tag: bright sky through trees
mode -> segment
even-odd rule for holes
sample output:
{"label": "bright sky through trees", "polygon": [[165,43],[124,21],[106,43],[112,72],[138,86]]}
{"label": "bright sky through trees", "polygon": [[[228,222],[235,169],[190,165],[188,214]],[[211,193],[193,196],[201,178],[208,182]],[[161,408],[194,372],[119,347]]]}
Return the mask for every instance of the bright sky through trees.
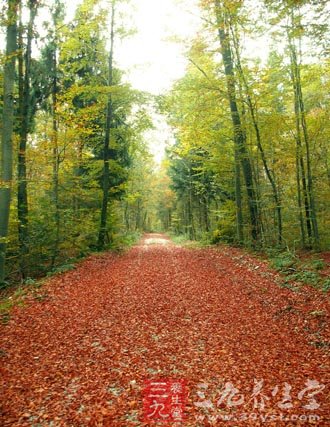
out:
{"label": "bright sky through trees", "polygon": [[[11,231],[10,254],[18,253],[22,277],[26,276],[25,259],[34,261],[25,243],[37,232],[45,211],[52,222],[52,228],[45,220],[45,229],[54,231],[41,235],[47,239],[52,269],[57,261],[62,238],[66,243],[69,228],[74,242],[79,234],[74,227],[83,225],[81,233],[88,247],[101,249],[114,230],[151,230],[155,227],[186,234],[192,239],[208,236],[255,245],[300,242],[302,247],[316,247],[326,241],[328,188],[330,174],[327,143],[329,139],[328,64],[329,29],[326,18],[327,0],[295,2],[270,0],[50,0],[47,4],[28,0],[0,0],[8,17],[1,26],[1,64],[6,64],[7,53],[18,47],[14,67],[2,67],[0,82],[13,82],[13,94],[7,98],[9,113],[3,108],[3,124],[8,125],[11,115],[15,118],[14,126],[1,140],[1,156],[0,174],[13,170],[13,199],[17,200],[17,215],[10,220],[19,224],[18,234]],[[7,238],[7,221],[11,199],[5,195],[5,213],[0,237]],[[44,183],[43,192],[35,191],[40,180]],[[92,243],[88,234],[93,222],[94,231]],[[67,200],[71,200],[70,215],[66,214]],[[83,223],[77,213],[86,216]],[[3,95],[8,87],[3,83]],[[79,224],[71,225],[78,218]]]}
{"label": "bright sky through trees", "polygon": [[[181,38],[192,37],[195,33],[200,22],[182,6],[180,7],[175,0],[164,0],[160,1],[148,0],[134,0],[134,6],[137,10],[133,12],[134,20],[134,25],[137,31],[135,35],[125,40],[122,45],[122,49],[117,59],[122,69],[128,70],[127,78],[135,88],[157,94],[161,93],[169,89],[173,81],[183,76],[185,69],[186,61],[184,57],[183,46],[170,39],[174,35]],[[166,144],[171,142],[173,136],[163,117],[158,115],[154,119],[155,129],[146,133],[146,138],[157,163],[162,159]]]}
{"label": "bright sky through trees", "polygon": [[160,1],[148,0],[133,0],[130,8],[132,17],[132,28],[136,28],[136,33],[122,42],[122,49],[117,56],[117,61],[122,68],[128,71],[128,78],[132,85],[138,89],[158,94],[168,90],[173,82],[184,74],[186,61],[184,57],[184,48],[182,44],[172,42],[174,36],[182,39],[191,38],[196,32],[201,21],[191,13],[195,2],[190,0],[189,11],[185,8],[184,4],[174,0],[164,0]]}
{"label": "bright sky through trees", "polygon": [[[174,39],[184,40],[192,38],[196,33],[201,22],[194,5],[195,1],[189,1],[189,8],[186,2],[174,0],[131,0],[129,8],[132,19],[130,23],[131,27],[135,31],[133,35],[124,39],[116,53],[115,61],[121,69],[125,69],[125,77],[135,88],[157,95],[170,89],[173,82],[184,75],[186,63],[184,56],[185,43],[176,43]],[[172,140],[172,132],[161,115],[155,115],[154,120],[155,129],[146,133],[146,138],[157,163],[163,158],[165,145]],[[67,6],[67,19],[72,20],[75,10],[81,0],[73,0]]]}
{"label": "bright sky through trees", "polygon": [[[123,69],[127,70],[127,78],[135,88],[157,94],[161,93],[170,88],[173,81],[179,78],[184,74],[186,61],[183,54],[185,49],[182,44],[173,42],[174,36],[183,39],[188,39],[195,35],[201,22],[196,9],[196,0],[190,0],[188,6],[186,1],[168,0],[132,0],[129,5],[130,12],[132,19],[130,28],[135,29],[135,34],[127,38],[122,42],[121,49],[117,54],[116,61]],[[72,0],[66,6],[68,22],[73,18],[77,5],[82,2],[79,0]]]}

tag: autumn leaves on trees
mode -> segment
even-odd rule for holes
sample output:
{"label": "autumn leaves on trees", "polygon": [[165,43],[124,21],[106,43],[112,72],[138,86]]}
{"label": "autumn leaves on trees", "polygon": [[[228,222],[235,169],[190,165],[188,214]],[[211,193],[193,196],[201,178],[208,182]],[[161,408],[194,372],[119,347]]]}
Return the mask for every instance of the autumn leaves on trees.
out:
{"label": "autumn leaves on trees", "polygon": [[329,113],[329,80],[327,76],[329,64],[324,47],[329,36],[328,26],[324,14],[324,2],[263,1],[265,2],[202,0],[200,4],[203,27],[193,41],[188,52],[189,64],[185,76],[177,82],[169,95],[163,99],[162,105],[176,133],[176,144],[169,152],[169,171],[177,197],[172,206],[172,227],[194,238],[203,238],[211,233],[213,240],[251,244],[255,246],[289,246],[311,248],[326,247],[329,243],[329,153],[328,144],[329,126],[326,118]]}
{"label": "autumn leaves on trees", "polygon": [[[284,247],[325,248],[329,242],[329,121],[329,61],[327,57],[328,24],[325,15],[326,1],[261,1],[200,0],[199,7],[201,26],[186,50],[187,64],[185,73],[167,93],[155,96],[135,90],[125,81],[124,72],[116,64],[121,54],[120,41],[130,33],[127,1],[111,0],[106,7],[99,0],[83,0],[77,7],[74,18],[69,23],[62,0],[55,0],[46,5],[34,0],[8,0],[4,24],[7,48],[2,52],[1,73],[1,93],[0,246],[0,282],[43,274],[93,250],[104,250],[141,231],[161,230],[185,235],[192,239],[203,239],[263,247]],[[164,115],[173,130],[176,143],[168,148],[161,166],[156,169],[144,133],[153,126],[151,110]]]}

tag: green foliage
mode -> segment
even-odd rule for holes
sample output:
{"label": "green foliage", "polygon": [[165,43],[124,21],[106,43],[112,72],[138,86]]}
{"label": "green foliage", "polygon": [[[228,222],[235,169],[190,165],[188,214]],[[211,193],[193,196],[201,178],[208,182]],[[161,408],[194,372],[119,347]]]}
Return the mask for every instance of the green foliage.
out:
{"label": "green foliage", "polygon": [[56,267],[51,271],[47,273],[47,276],[50,276],[63,273],[69,271],[73,270],[77,267],[75,265],[70,263],[67,263]]}
{"label": "green foliage", "polygon": [[312,286],[316,286],[319,284],[320,278],[319,274],[315,272],[306,270],[308,271],[299,271],[295,273],[287,275],[287,280],[298,282]]}
{"label": "green foliage", "polygon": [[190,241],[189,238],[189,236],[184,234],[180,234],[182,235],[175,235],[171,236],[171,238],[174,243],[179,245],[184,244]]}
{"label": "green foliage", "polygon": [[170,235],[172,241],[176,244],[184,247],[190,249],[197,249],[205,247],[210,245],[210,236],[207,234],[202,236],[197,240],[190,240],[189,235],[183,234],[179,235]]}
{"label": "green foliage", "polygon": [[[262,230],[258,242],[252,241],[248,237],[251,233],[251,219],[247,185],[243,172],[237,173],[237,163],[242,163],[238,154],[236,164],[231,119],[219,45],[213,44],[220,25],[212,25],[212,19],[205,20],[206,24],[193,41],[187,54],[189,61],[185,75],[175,83],[173,90],[159,101],[161,111],[167,113],[169,122],[175,128],[176,144],[169,152],[168,173],[176,199],[171,212],[173,219],[173,231],[189,234],[190,238],[198,238],[200,232],[209,231],[213,234],[213,242],[224,241],[231,243],[239,240],[248,246],[261,247],[276,246],[292,248],[318,246],[317,238],[313,236],[315,225],[310,228],[308,212],[312,212],[312,199],[316,201],[316,214],[320,237],[319,249],[329,247],[330,236],[329,211],[330,207],[329,190],[329,174],[330,154],[327,144],[329,137],[329,99],[323,96],[329,92],[328,60],[320,55],[320,49],[326,38],[328,27],[315,24],[317,5],[310,2],[305,4],[308,14],[302,18],[292,3],[276,5],[270,13],[269,2],[261,4],[258,24],[249,18],[251,4],[232,8],[219,2],[221,13],[228,16],[226,26],[234,67],[232,79],[232,89],[235,93],[245,141],[252,167],[253,181],[256,187],[256,203],[259,210],[258,222]],[[303,94],[299,108],[305,131],[301,143],[301,148],[297,149],[297,134],[303,134],[295,114],[295,96],[292,72],[292,53],[290,46],[302,46],[296,52],[297,58],[296,71]],[[260,24],[269,36],[271,43],[268,61],[264,63],[252,55],[249,46],[244,44],[244,40],[260,36]],[[298,188],[297,177],[297,164],[301,176],[300,169],[304,167],[308,186],[304,189]],[[208,18],[214,14],[213,2],[202,2],[201,6]],[[221,206],[228,201],[234,202],[234,219],[232,210],[228,209],[228,217],[221,215]],[[285,254],[276,261],[280,269],[290,266],[291,260]],[[243,239],[239,238],[239,202],[242,206]],[[203,204],[207,206],[207,222],[203,225]],[[309,42],[315,43],[319,48],[311,54]],[[236,198],[239,178],[241,202]],[[280,31],[281,25],[287,25],[288,32]],[[283,51],[277,47],[284,45],[289,48]],[[310,31],[318,26],[318,32]]]}
{"label": "green foliage", "polygon": [[212,240],[213,243],[223,242],[228,243],[234,243],[236,240],[236,224],[235,207],[233,201],[226,201],[221,207],[219,211],[219,220],[217,224],[217,229],[213,231]]}
{"label": "green foliage", "polygon": [[10,300],[8,299],[1,302],[0,303],[0,319],[2,324],[6,324],[9,322],[10,318],[10,311],[13,306],[13,302]]}
{"label": "green foliage", "polygon": [[327,292],[330,291],[330,278],[328,278],[324,280],[322,288],[323,292]]}
{"label": "green foliage", "polygon": [[292,252],[286,251],[278,253],[276,255],[272,257],[271,262],[272,267],[273,267],[277,270],[285,273],[294,270],[295,265],[297,260],[296,256]]}
{"label": "green foliage", "polygon": [[298,289],[294,284],[298,284],[312,286],[327,292],[329,288],[329,279],[325,278],[321,273],[326,266],[325,262],[322,259],[312,258],[307,261],[300,258],[297,254],[290,251],[277,251],[272,249],[268,252],[271,266],[281,273],[284,277],[281,281],[281,286]]}
{"label": "green foliage", "polygon": [[113,239],[110,245],[110,249],[114,251],[118,251],[120,252],[127,249],[135,244],[140,240],[142,236],[141,232],[137,231],[133,232],[130,232],[122,234],[117,234],[113,236]]}
{"label": "green foliage", "polygon": [[324,269],[326,265],[324,261],[321,259],[313,259],[311,262],[311,267],[316,270],[320,270]]}
{"label": "green foliage", "polygon": [[19,286],[13,293],[13,294],[7,297],[3,298],[0,302],[0,320],[3,324],[7,324],[9,322],[10,318],[10,313],[11,309],[15,306],[23,306],[25,297],[27,295],[28,289],[23,286]]}
{"label": "green foliage", "polygon": [[24,284],[27,285],[28,285],[36,286],[37,283],[35,279],[28,277],[28,278],[24,280]]}

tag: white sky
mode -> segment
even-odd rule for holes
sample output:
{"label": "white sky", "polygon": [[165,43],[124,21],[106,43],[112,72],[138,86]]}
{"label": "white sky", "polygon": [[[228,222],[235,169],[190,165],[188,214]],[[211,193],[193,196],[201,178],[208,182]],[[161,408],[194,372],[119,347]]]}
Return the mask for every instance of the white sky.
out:
{"label": "white sky", "polygon": [[[126,71],[128,80],[135,88],[157,94],[162,93],[170,88],[173,81],[183,76],[186,62],[184,58],[182,44],[173,42],[168,38],[176,36],[182,39],[188,39],[194,36],[201,22],[197,15],[197,0],[130,0],[128,8],[131,19],[130,26],[137,31],[134,35],[125,39],[121,42],[116,41],[115,61],[121,69]],[[67,20],[72,20],[77,6],[82,0],[70,0],[70,3],[66,4]]]}
{"label": "white sky", "polygon": [[[128,77],[133,86],[139,89],[148,91],[155,94],[161,93],[170,88],[174,80],[183,76],[186,62],[183,56],[183,49],[182,44],[172,42],[169,38],[175,36],[186,39],[192,37],[196,32],[199,24],[198,19],[194,17],[174,0],[132,0],[136,8],[133,17],[137,33],[132,37],[123,42],[123,50],[117,53],[117,59],[120,66],[125,70],[129,70]],[[189,0],[193,6],[194,0]]]}
{"label": "white sky", "polygon": [[[115,61],[120,68],[125,71],[125,78],[137,89],[149,92],[156,95],[163,93],[170,89],[173,82],[184,75],[186,62],[184,55],[184,44],[173,42],[173,35],[184,40],[192,38],[196,33],[201,22],[191,11],[196,11],[196,0],[130,0],[130,14],[133,20],[129,24],[137,31],[134,35],[121,41],[116,41],[117,45],[115,49]],[[148,143],[157,163],[161,161],[164,154],[165,147],[173,141],[172,132],[161,115],[154,114],[154,121],[155,129],[147,132],[145,138]],[[79,0],[71,0],[67,8],[68,19],[72,19]],[[189,4],[189,10],[184,6]]]}
{"label": "white sky", "polygon": [[[136,35],[124,40],[121,47],[115,56],[120,69],[126,70],[126,77],[133,87],[156,94],[160,94],[170,89],[173,82],[184,75],[186,62],[184,55],[184,48],[182,44],[171,41],[170,37],[176,36],[181,39],[192,38],[200,25],[200,21],[179,5],[177,0],[132,0],[134,7],[132,24],[136,29]],[[153,118],[155,129],[146,132],[145,138],[155,159],[156,163],[160,163],[164,155],[165,147],[173,142],[173,135],[163,116],[153,113]],[[189,0],[190,7],[194,5],[194,0]]]}

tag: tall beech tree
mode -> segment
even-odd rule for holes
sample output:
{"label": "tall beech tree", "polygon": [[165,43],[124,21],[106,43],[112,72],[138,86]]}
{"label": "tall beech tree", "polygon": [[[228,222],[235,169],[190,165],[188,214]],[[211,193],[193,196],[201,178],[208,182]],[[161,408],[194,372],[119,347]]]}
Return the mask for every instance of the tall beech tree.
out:
{"label": "tall beech tree", "polygon": [[32,44],[34,36],[34,24],[37,12],[38,4],[38,0],[29,0],[28,4],[29,14],[29,20],[27,25],[26,44],[24,45],[23,41],[24,33],[23,35],[22,10],[20,10],[19,41],[20,54],[19,55],[19,129],[18,167],[18,182],[17,199],[18,221],[18,230],[20,249],[20,267],[23,278],[26,276],[26,256],[29,250],[28,212],[28,191],[26,157],[28,135],[30,130],[32,117],[31,98],[31,90],[30,86],[32,62]]}
{"label": "tall beech tree", "polygon": [[244,92],[244,101],[246,102],[251,119],[255,134],[257,146],[261,157],[263,166],[268,180],[271,186],[277,218],[277,240],[280,246],[283,240],[283,230],[282,211],[280,194],[276,182],[274,174],[269,165],[264,148],[264,145],[258,119],[258,113],[256,109],[255,104],[253,101],[253,95],[244,70],[242,64],[240,50],[241,52],[238,32],[234,16],[228,16],[228,27],[231,34],[233,50],[235,56],[237,73],[240,79]]}
{"label": "tall beech tree", "polygon": [[110,45],[108,63],[108,79],[107,84],[110,90],[108,94],[105,128],[105,132],[103,152],[103,196],[101,212],[99,233],[98,240],[98,248],[103,249],[105,242],[107,231],[107,223],[109,199],[110,181],[110,146],[111,130],[113,126],[113,102],[111,93],[111,89],[114,83],[113,76],[114,71],[113,68],[114,44],[115,7],[115,0],[112,0],[111,4],[110,33]]}
{"label": "tall beech tree", "polygon": [[59,196],[59,170],[61,162],[61,155],[58,143],[58,129],[59,125],[58,108],[58,94],[59,90],[58,73],[59,41],[59,28],[63,23],[64,14],[63,9],[63,2],[56,0],[51,11],[53,24],[52,35],[53,39],[50,46],[50,52],[51,98],[52,131],[52,144],[53,158],[52,162],[53,166],[52,188],[52,192],[54,208],[54,216],[55,232],[54,247],[52,259],[52,266],[54,266],[59,251],[60,235],[60,223],[61,219],[60,215]]}
{"label": "tall beech tree", "polygon": [[[251,234],[253,241],[257,241],[260,235],[260,217],[255,187],[253,180],[253,172],[246,144],[246,138],[241,119],[237,102],[236,87],[236,77],[234,71],[234,65],[231,46],[231,37],[229,23],[231,12],[225,1],[215,0],[215,12],[219,38],[221,46],[221,52],[227,84],[228,100],[230,105],[235,145],[235,149],[242,167],[248,199],[249,210],[251,223]],[[240,209],[240,191],[238,187],[238,182],[236,182],[236,202],[239,211]],[[239,174],[239,169],[237,167],[236,174]]]}
{"label": "tall beech tree", "polygon": [[[197,238],[202,237],[199,216],[198,199],[192,205],[192,222],[186,214],[184,191],[189,189],[189,182],[182,186],[184,166],[197,160],[192,156],[196,149],[205,149],[206,155],[201,160],[202,169],[193,167],[191,174],[194,178],[203,171],[212,171],[217,193],[207,210],[210,221],[210,237],[215,240],[242,241],[242,230],[253,232],[252,240],[262,245],[296,246],[301,239],[303,246],[325,246],[329,240],[327,213],[329,209],[329,198],[324,196],[327,187],[328,165],[326,144],[329,127],[323,120],[330,106],[322,95],[329,83],[325,73],[329,63],[324,57],[324,45],[328,32],[327,25],[321,15],[321,4],[304,0],[298,3],[290,0],[258,2],[258,8],[252,12],[250,1],[200,0],[201,14],[204,24],[199,36],[194,39],[187,56],[190,63],[184,77],[176,82],[169,96],[166,108],[177,139],[174,155],[170,156],[168,171],[176,198],[171,213],[172,230],[189,233],[189,226],[194,226]],[[263,37],[266,33],[272,42],[267,63],[254,56],[250,46],[255,39]],[[236,211],[236,233],[233,227],[234,207]],[[236,195],[234,206],[231,197],[233,191]],[[252,242],[245,233],[245,244]],[[220,40],[221,56],[216,48]]]}
{"label": "tall beech tree", "polygon": [[8,0],[7,11],[6,36],[6,51],[4,71],[3,106],[1,152],[0,177],[0,285],[4,282],[6,276],[5,269],[6,248],[8,239],[8,231],[13,173],[13,145],[12,140],[13,132],[14,110],[14,96],[15,68],[17,52],[17,25],[19,0]]}
{"label": "tall beech tree", "polygon": [[[306,225],[309,245],[319,245],[319,235],[315,201],[311,162],[310,141],[306,117],[306,113],[302,89],[301,76],[301,62],[299,59],[299,53],[296,42],[298,38],[298,46],[300,41],[300,33],[301,23],[299,17],[299,7],[297,14],[293,5],[290,10],[291,20],[291,28],[288,28],[288,43],[290,55],[291,69],[291,74],[294,96],[294,107],[296,122],[296,130],[297,160],[296,164],[297,170],[297,186],[299,207],[301,210],[301,199],[303,199],[306,217]],[[303,243],[305,246],[305,234],[303,224],[302,226],[302,235]],[[305,161],[303,154],[303,144],[305,148]]]}

